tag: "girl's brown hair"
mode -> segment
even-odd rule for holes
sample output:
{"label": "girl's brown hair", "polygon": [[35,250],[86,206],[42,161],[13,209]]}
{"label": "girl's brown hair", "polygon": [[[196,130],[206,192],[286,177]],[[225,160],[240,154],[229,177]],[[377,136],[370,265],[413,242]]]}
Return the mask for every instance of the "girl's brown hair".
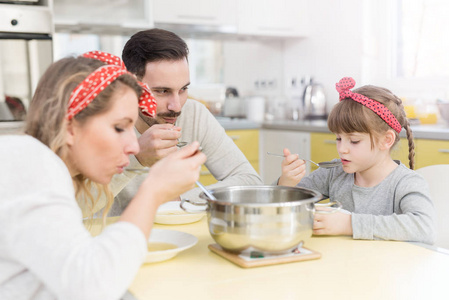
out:
{"label": "girl's brown hair", "polygon": [[[67,125],[66,115],[68,108],[68,101],[74,88],[96,69],[104,65],[103,62],[93,59],[81,57],[68,57],[53,63],[46,71],[39,82],[29,108],[25,128],[25,133],[31,135],[46,145],[64,161],[67,161],[67,147],[66,143]],[[119,77],[102,91],[88,106],[72,118],[82,125],[91,117],[108,111],[112,106],[111,98],[117,91],[125,86],[131,87],[139,98],[141,92],[141,88],[134,77],[128,73]],[[103,193],[106,197],[106,206],[103,212],[104,219],[113,202],[113,196],[107,185],[101,185],[93,182],[81,174],[72,178],[74,183],[77,201],[88,217],[92,219],[94,213],[93,209]],[[96,188],[95,196],[91,194],[94,187]]]}
{"label": "girl's brown hair", "polygon": [[[388,124],[369,108],[347,97],[335,105],[329,115],[328,122],[329,130],[335,133],[351,133],[356,132],[367,133],[370,135],[372,148],[374,144],[374,138],[385,133],[389,129],[393,130],[396,136],[394,144],[395,146],[400,140],[399,134],[391,128]],[[386,106],[396,118],[401,125],[406,131],[409,149],[409,163],[410,169],[414,169],[415,162],[414,161],[414,145],[413,136],[408,119],[406,117],[405,111],[401,100],[387,89],[370,85],[367,85],[353,90],[354,93],[361,94]]]}

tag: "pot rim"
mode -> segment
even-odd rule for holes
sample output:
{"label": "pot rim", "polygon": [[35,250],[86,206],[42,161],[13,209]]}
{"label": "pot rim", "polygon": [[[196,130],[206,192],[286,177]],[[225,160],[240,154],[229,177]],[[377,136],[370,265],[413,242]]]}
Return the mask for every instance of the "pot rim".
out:
{"label": "pot rim", "polygon": [[212,194],[224,190],[229,190],[238,189],[243,190],[256,189],[272,189],[289,190],[296,189],[308,192],[313,196],[308,199],[295,200],[286,202],[257,203],[245,203],[233,202],[225,201],[217,199],[218,200],[209,199],[202,191],[199,195],[200,198],[209,202],[218,204],[231,206],[232,205],[236,205],[244,207],[268,207],[272,206],[277,207],[283,207],[296,206],[309,203],[314,203],[328,198],[323,195],[317,191],[312,189],[301,187],[276,186],[270,185],[253,185],[251,186],[232,186],[222,187],[210,190],[208,191]]}

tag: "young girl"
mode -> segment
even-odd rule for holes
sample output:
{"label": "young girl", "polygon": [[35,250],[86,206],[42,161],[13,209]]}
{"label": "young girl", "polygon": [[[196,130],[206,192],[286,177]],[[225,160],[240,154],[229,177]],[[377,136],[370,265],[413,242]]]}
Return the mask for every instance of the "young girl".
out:
{"label": "young girl", "polygon": [[77,58],[66,58],[52,64],[40,80],[29,109],[25,135],[13,135],[0,137],[0,232],[0,299],[119,299],[124,293],[137,272],[147,252],[147,242],[157,208],[161,204],[192,188],[199,175],[199,168],[205,160],[205,155],[197,152],[199,144],[195,142],[161,160],[153,166],[145,181],[116,224],[108,226],[99,236],[93,238],[83,225],[81,211],[75,199],[75,194],[80,194],[89,199],[90,182],[103,185],[105,192],[113,175],[122,172],[129,163],[129,155],[139,152],[138,142],[134,131],[134,125],[138,117],[138,105],[151,116],[155,113],[154,104],[133,76],[120,66],[108,65],[94,59],[81,57]]}
{"label": "young girl", "polygon": [[[320,168],[306,177],[304,161],[295,154],[291,154],[288,149],[284,149],[285,158],[282,163],[282,175],[278,180],[279,185],[304,187],[316,190],[334,200],[338,200],[350,214],[339,212],[332,214],[315,214],[313,233],[317,235],[352,235],[354,239],[370,239],[414,241],[432,244],[435,238],[435,213],[426,182],[422,177],[412,170],[414,166],[414,146],[412,133],[400,99],[386,89],[374,86],[364,86],[353,91],[349,90],[355,86],[355,80],[347,77],[342,79],[336,85],[340,100],[333,108],[328,119],[328,128],[336,134],[337,148],[342,165],[331,169]],[[391,149],[399,142],[399,133],[403,127],[406,131],[409,147],[409,159],[410,169],[398,161],[394,161],[390,155]]]}

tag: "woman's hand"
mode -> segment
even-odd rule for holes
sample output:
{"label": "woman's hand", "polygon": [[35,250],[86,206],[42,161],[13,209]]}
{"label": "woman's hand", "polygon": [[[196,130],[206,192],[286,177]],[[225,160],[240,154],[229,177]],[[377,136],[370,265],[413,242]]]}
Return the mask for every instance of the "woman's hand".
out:
{"label": "woman's hand", "polygon": [[306,173],[306,166],[304,160],[300,159],[299,158],[298,154],[291,154],[289,150],[286,147],[283,151],[285,157],[281,164],[282,170],[282,174],[279,179],[278,185],[289,186],[296,186],[302,179]]}
{"label": "woman's hand", "polygon": [[152,166],[148,175],[144,182],[142,183],[134,197],[120,217],[120,221],[131,222],[141,229],[146,238],[148,238],[154,221],[154,217],[160,204],[171,200],[177,197],[181,194],[193,188],[195,181],[199,179],[200,166],[206,161],[206,155],[198,150],[199,146],[199,142],[194,142],[160,160]]}
{"label": "woman's hand", "polygon": [[320,213],[318,209],[315,214],[313,226],[313,234],[316,235],[353,235],[351,219],[351,214],[341,212],[327,213]]}

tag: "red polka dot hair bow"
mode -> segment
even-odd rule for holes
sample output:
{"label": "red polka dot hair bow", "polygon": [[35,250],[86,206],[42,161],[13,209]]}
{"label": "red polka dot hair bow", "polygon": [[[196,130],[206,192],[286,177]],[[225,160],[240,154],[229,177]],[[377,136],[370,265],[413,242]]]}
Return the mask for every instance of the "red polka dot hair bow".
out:
{"label": "red polka dot hair bow", "polygon": [[[148,85],[139,81],[138,82],[142,89],[142,93],[139,100],[139,107],[144,114],[150,117],[155,117],[156,113],[157,103],[148,86]],[[126,70],[125,64],[123,62],[119,57],[112,54],[100,51],[92,51],[85,53],[81,56],[94,59],[99,60],[110,65],[120,66],[122,68]]]}
{"label": "red polka dot hair bow", "polygon": [[349,98],[367,107],[377,114],[381,118],[393,129],[400,134],[402,127],[399,122],[396,118],[391,112],[388,108],[379,102],[371,99],[363,95],[356,93],[349,90],[355,86],[355,80],[350,77],[344,77],[336,84],[336,88],[339,93],[339,97],[340,101]]}

